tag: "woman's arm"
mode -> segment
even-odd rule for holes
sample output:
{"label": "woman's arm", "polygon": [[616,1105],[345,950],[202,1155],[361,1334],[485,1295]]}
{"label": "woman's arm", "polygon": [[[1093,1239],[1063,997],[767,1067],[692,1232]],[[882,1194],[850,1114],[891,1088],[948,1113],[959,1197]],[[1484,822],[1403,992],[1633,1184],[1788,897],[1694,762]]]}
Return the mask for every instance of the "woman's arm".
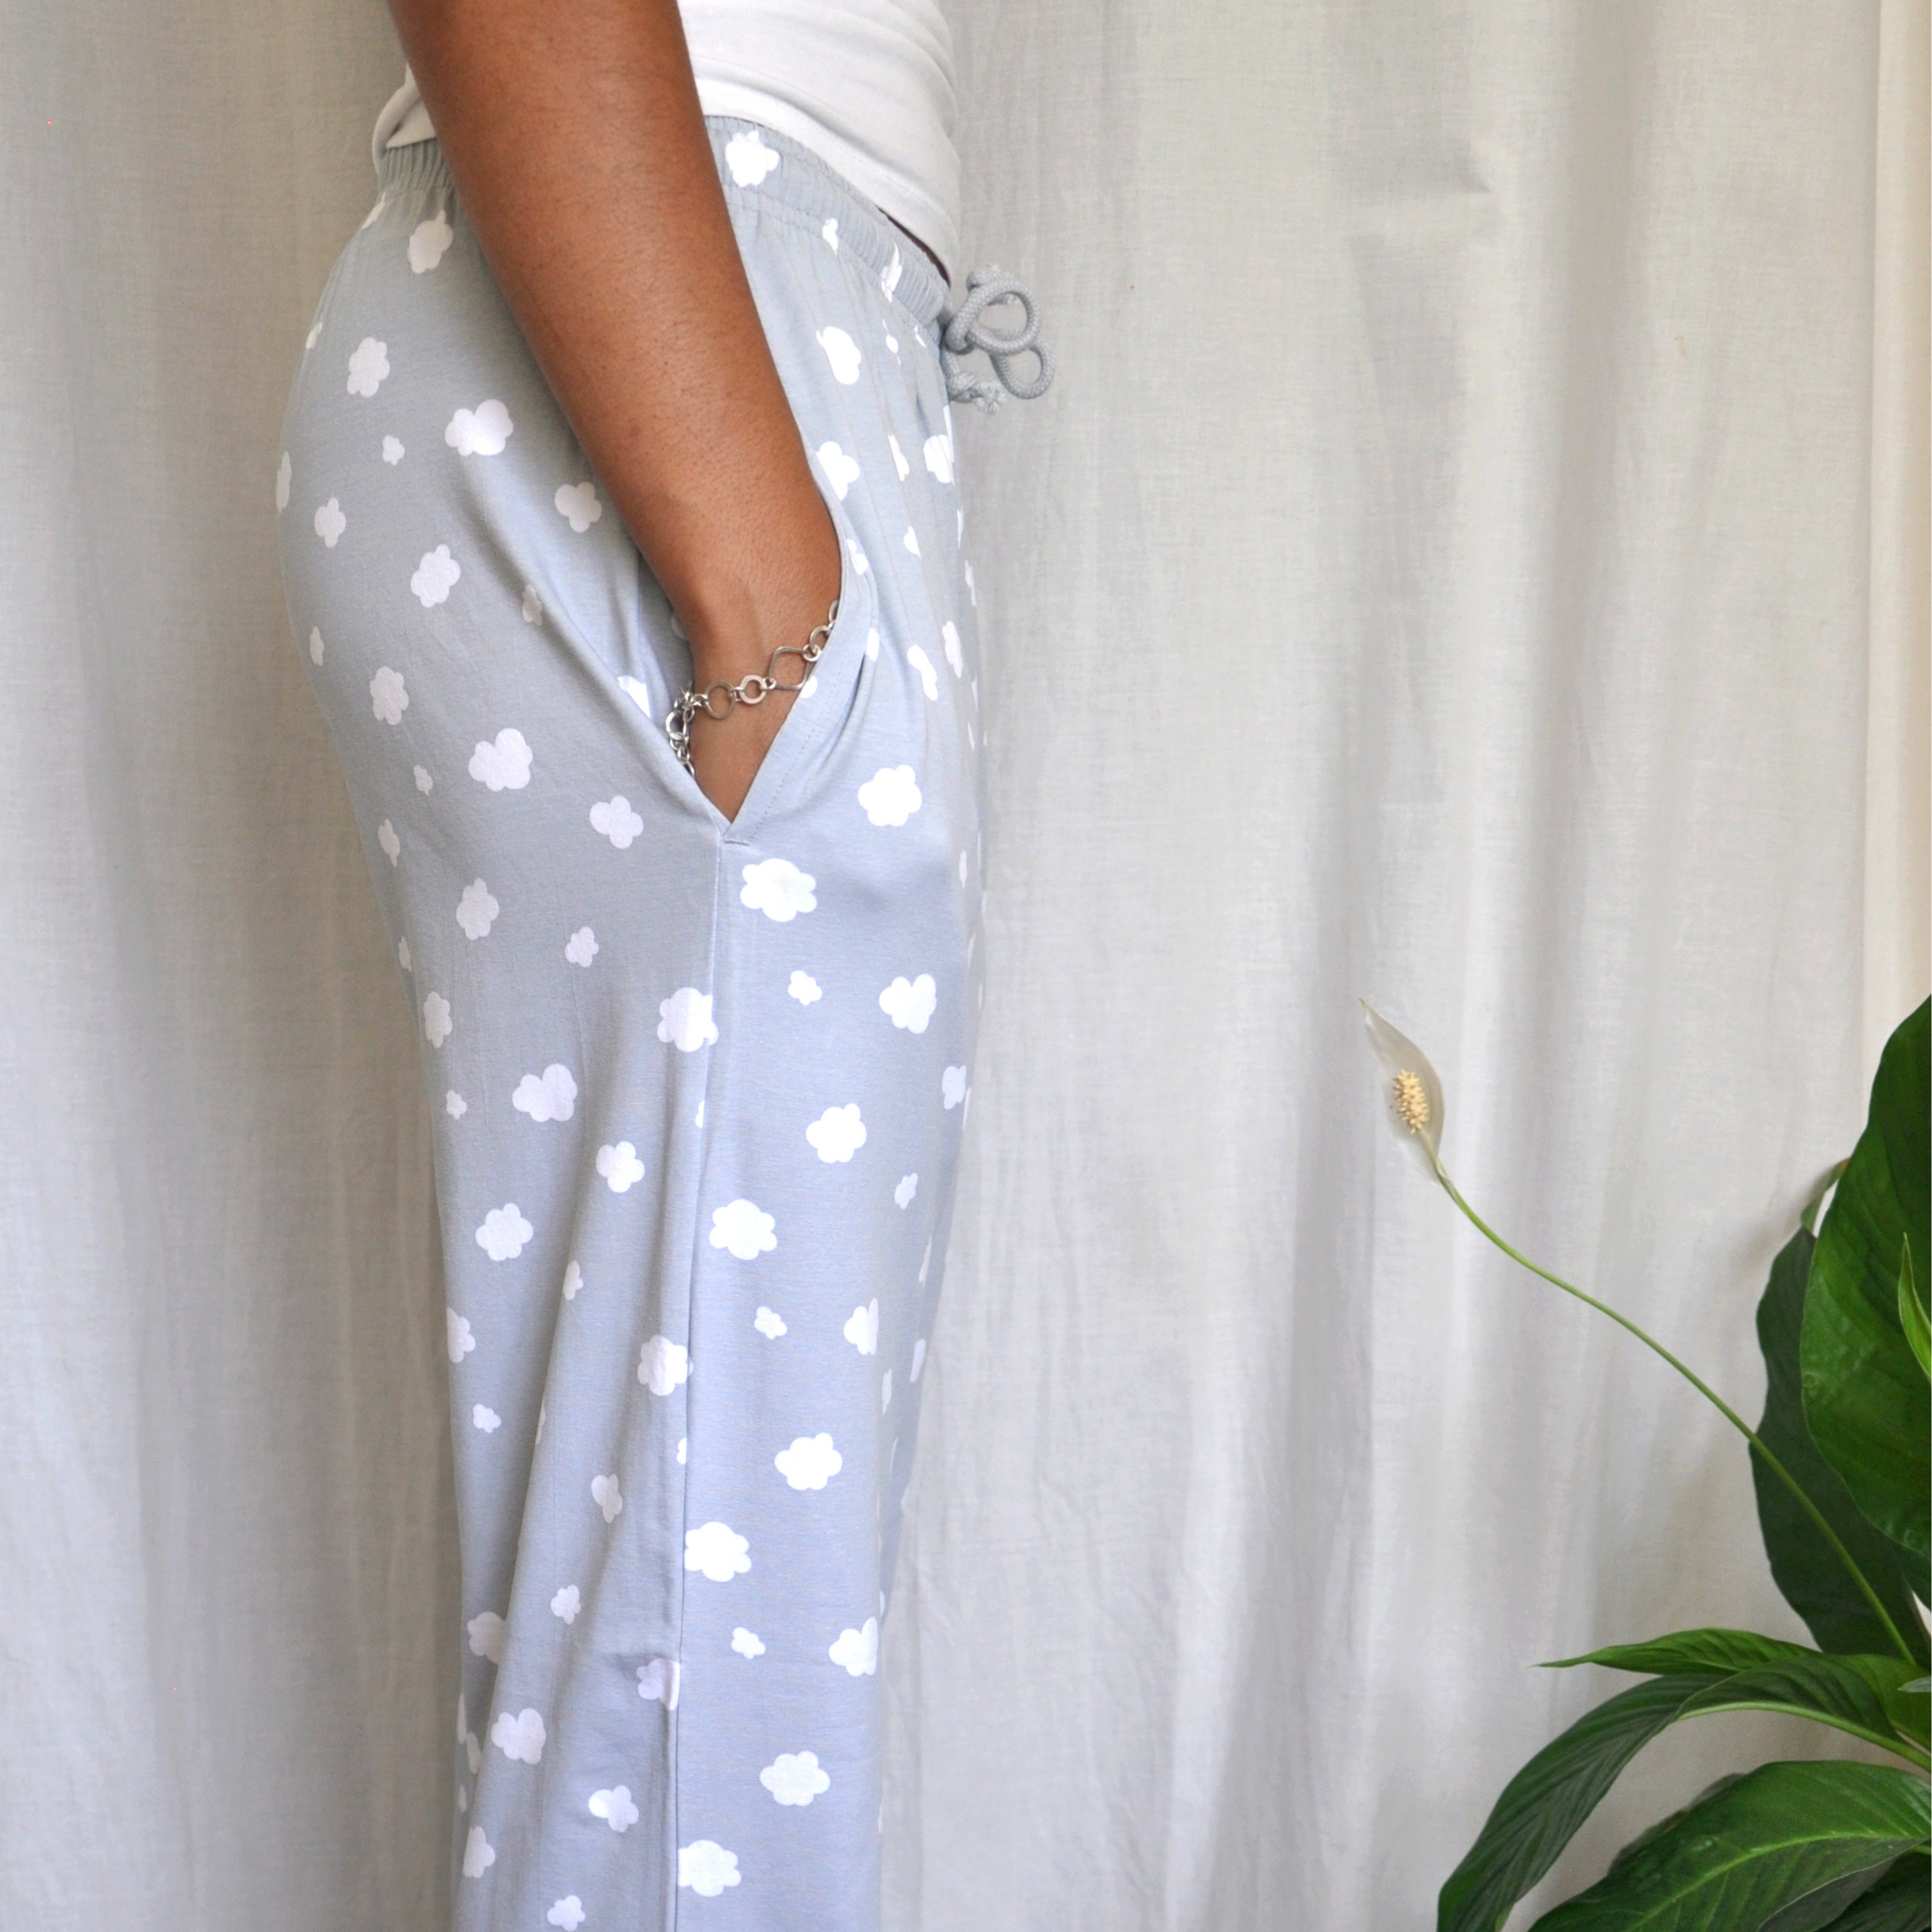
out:
{"label": "woman's arm", "polygon": [[[398,29],[458,186],[510,308],[596,472],[689,635],[698,686],[764,670],[776,646],[802,644],[838,592],[839,546],[759,323],[703,122],[676,0],[391,0]],[[720,722],[695,719],[691,739],[697,780],[722,812],[734,815],[792,699],[773,696]]]}

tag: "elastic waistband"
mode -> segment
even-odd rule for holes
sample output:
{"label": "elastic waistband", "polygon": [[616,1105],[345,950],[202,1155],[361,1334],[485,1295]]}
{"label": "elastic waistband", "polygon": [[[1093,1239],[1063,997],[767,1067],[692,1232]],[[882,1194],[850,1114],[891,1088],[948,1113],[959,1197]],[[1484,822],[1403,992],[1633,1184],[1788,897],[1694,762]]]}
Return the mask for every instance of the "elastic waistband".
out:
{"label": "elastic waistband", "polygon": [[[764,126],[734,118],[710,118],[706,121],[728,202],[752,208],[782,208],[826,245],[860,260],[878,275],[882,290],[920,323],[931,323],[940,315],[948,292],[928,256],[847,182],[798,142]],[[382,193],[450,190],[452,184],[439,142],[433,140],[385,150],[379,172]]]}

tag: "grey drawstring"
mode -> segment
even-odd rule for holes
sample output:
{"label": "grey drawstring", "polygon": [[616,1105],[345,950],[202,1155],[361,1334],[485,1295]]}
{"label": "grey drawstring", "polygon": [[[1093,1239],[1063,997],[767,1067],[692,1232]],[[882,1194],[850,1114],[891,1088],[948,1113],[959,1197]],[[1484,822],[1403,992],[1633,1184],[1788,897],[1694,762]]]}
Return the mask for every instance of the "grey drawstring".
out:
{"label": "grey drawstring", "polygon": [[[1037,340],[1040,317],[1031,293],[1017,280],[991,268],[969,273],[966,297],[957,309],[940,316],[940,358],[950,400],[974,404],[989,414],[1002,400],[1002,390],[1022,401],[1043,395],[1053,381],[1055,368],[1048,351]],[[1022,326],[1006,334],[986,326],[981,317],[989,305],[1010,301],[1018,304],[1024,315]],[[976,379],[964,368],[963,358],[976,350],[986,354],[998,381]],[[1029,351],[1036,358],[1037,370],[1030,380],[1015,376],[1009,364]]]}

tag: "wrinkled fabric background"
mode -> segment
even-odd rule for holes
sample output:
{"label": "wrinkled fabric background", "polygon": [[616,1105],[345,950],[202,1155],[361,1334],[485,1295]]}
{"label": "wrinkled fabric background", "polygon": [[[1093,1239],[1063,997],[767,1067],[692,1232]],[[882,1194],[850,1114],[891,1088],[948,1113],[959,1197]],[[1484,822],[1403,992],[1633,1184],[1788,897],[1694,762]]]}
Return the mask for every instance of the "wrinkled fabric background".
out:
{"label": "wrinkled fabric background", "polygon": [[[1879,1042],[1926,988],[1926,16],[1918,4],[1196,6],[956,0],[971,249],[1033,279],[1063,370],[1048,400],[961,426],[989,674],[991,980],[962,1205],[886,1658],[891,1714],[886,1924],[898,1932],[1412,1927],[1520,1760],[1610,1683],[1535,1662],[1693,1622],[1797,1630],[1764,1572],[1738,1445],[1658,1364],[1461,1231],[1382,1126],[1354,1001],[1371,995],[1430,1050],[1448,1088],[1448,1159],[1467,1193],[1532,1253],[1606,1292],[1755,1409],[1754,1299],[1803,1198],[1856,1132]],[[12,5],[0,73],[0,593],[7,676],[0,808],[0,1920],[130,1929],[435,1928],[445,1907],[446,1750],[458,1627],[427,1132],[407,1014],[276,580],[272,489],[286,383],[328,266],[374,196],[366,135],[399,61],[376,0]],[[1638,1826],[1751,1750],[1811,1749],[1802,1730],[1738,1718],[1653,1745],[1555,1875],[1574,1888]]]}

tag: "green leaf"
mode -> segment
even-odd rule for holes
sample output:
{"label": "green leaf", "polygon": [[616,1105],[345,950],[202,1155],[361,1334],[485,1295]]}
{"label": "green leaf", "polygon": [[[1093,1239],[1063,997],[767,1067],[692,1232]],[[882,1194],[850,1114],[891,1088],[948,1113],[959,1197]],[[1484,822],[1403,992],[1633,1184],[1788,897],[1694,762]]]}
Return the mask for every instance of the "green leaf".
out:
{"label": "green leaf", "polygon": [[1802,1646],[1750,1632],[1722,1628],[1708,1628],[1676,1633],[1635,1644],[1609,1646],[1578,1657],[1558,1660],[1545,1667],[1568,1668],[1593,1663],[1613,1669],[1658,1674],[1689,1671],[1730,1673],[1818,1654]]}
{"label": "green leaf", "polygon": [[1878,1882],[1826,1927],[1824,1932],[1932,1932],[1932,1863],[1923,1854],[1912,1854],[1897,1862]]}
{"label": "green leaf", "polygon": [[1932,1379],[1932,1324],[1916,1292],[1909,1235],[1902,1241],[1898,1292],[1900,1327],[1922,1372]]}
{"label": "green leaf", "polygon": [[1496,1932],[1516,1903],[1542,1877],[1635,1753],[1673,1720],[1686,1702],[1719,1680],[1714,1672],[1688,1672],[1653,1679],[1624,1690],[1589,1712],[1528,1762],[1503,1790],[1472,1847],[1442,1888],[1438,1900],[1438,1932]]}
{"label": "green leaf", "polygon": [[[1843,1894],[1829,1889],[1863,1873],[1876,1874],[1906,1852],[1924,1849],[1932,1818],[1925,1783],[1912,1773],[1855,1762],[1766,1764],[1687,1809],[1666,1830],[1634,1850],[1594,1886],[1538,1920],[1534,1932],[1756,1932],[1775,1918],[1781,1932],[1806,1932],[1842,1911]],[[1801,1900],[1813,1900],[1824,1918],[1792,1912]]]}
{"label": "green leaf", "polygon": [[1904,1022],[1887,1043],[1873,1088],[1870,1116],[1822,1224],[1806,1295],[1799,1351],[1805,1415],[1814,1442],[1845,1481],[1862,1514],[1905,1552],[1908,1580],[1921,1598],[1932,1598],[1932,1450],[1927,1427],[1925,1382],[1900,1323],[1898,1293],[1898,1255],[1908,1238],[1916,1252],[1931,1255],[1932,1133],[1932,1003],[1927,1003]]}
{"label": "green leaf", "polygon": [[[1872,1586],[1900,1632],[1924,1663],[1932,1659],[1894,1546],[1865,1520],[1841,1478],[1818,1451],[1805,1420],[1799,1372],[1800,1334],[1814,1239],[1802,1228],[1775,1258],[1756,1319],[1767,1376],[1766,1402],[1757,1432],[1823,1514]],[[1849,1576],[1843,1562],[1781,1481],[1756,1454],[1750,1457],[1760,1527],[1774,1580],[1822,1648],[1839,1654],[1874,1653],[1893,1648],[1882,1625]]]}

